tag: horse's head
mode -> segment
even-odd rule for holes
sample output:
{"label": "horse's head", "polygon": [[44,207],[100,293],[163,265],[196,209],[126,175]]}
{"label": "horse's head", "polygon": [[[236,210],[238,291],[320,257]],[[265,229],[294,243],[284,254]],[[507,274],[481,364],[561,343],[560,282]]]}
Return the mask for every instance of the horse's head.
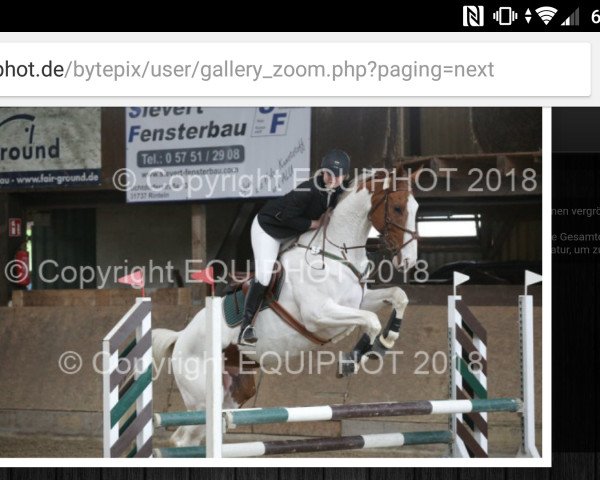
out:
{"label": "horse's head", "polygon": [[396,268],[407,270],[416,265],[418,252],[417,247],[418,236],[416,230],[416,216],[418,208],[418,204],[412,193],[411,184],[418,172],[414,172],[411,177],[407,177],[402,165],[389,171],[381,171],[374,175],[370,184],[369,188],[372,193],[371,198],[371,206],[369,217],[373,226],[381,235],[386,247],[393,252],[393,263]]}

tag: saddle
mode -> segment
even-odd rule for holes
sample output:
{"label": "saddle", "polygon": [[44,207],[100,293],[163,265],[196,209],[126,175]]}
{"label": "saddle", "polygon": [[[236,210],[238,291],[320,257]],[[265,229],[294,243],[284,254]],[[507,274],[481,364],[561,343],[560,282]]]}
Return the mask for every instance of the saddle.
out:
{"label": "saddle", "polygon": [[[259,312],[269,308],[273,310],[284,322],[306,338],[315,343],[323,345],[329,342],[329,340],[321,338],[309,331],[288,312],[278,301],[285,279],[285,271],[281,263],[280,266],[273,275],[261,306]],[[223,315],[228,326],[233,328],[239,325],[243,319],[245,302],[246,295],[250,287],[250,283],[254,277],[254,272],[234,272],[229,283],[229,292],[226,293],[222,303]]]}
{"label": "saddle", "polygon": [[[230,277],[228,288],[223,301],[223,312],[227,325],[232,328],[238,326],[241,322],[244,314],[245,300],[251,282],[254,277],[254,272],[235,272]],[[259,312],[269,307],[270,302],[278,299],[284,282],[285,272],[283,267],[274,273],[268,288],[265,294],[265,298],[259,310]]]}

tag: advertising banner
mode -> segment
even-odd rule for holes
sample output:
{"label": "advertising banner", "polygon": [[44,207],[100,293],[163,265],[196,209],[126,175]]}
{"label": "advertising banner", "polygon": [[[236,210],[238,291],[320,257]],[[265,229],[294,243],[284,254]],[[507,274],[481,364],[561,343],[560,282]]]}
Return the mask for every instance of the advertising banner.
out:
{"label": "advertising banner", "polygon": [[100,183],[101,154],[101,121],[100,108],[52,108],[13,107],[0,109],[0,188],[43,188],[76,185],[96,185]]}
{"label": "advertising banner", "polygon": [[213,108],[191,107],[133,107],[126,110],[127,171],[115,178],[116,186],[127,191],[128,202],[195,200],[281,196],[292,189],[304,178],[309,178],[310,150],[310,108]]}

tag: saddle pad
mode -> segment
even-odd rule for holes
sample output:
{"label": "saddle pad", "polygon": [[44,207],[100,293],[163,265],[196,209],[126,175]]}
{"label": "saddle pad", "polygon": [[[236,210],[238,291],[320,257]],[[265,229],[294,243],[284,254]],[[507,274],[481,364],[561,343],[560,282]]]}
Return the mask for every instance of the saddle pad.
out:
{"label": "saddle pad", "polygon": [[[241,323],[244,314],[245,296],[241,287],[235,291],[227,294],[224,298],[222,305],[223,315],[228,326],[231,328],[235,327]],[[278,300],[285,278],[285,272],[282,272],[272,289],[272,300]],[[270,301],[270,300],[265,300],[261,306],[260,311],[269,308]]]}

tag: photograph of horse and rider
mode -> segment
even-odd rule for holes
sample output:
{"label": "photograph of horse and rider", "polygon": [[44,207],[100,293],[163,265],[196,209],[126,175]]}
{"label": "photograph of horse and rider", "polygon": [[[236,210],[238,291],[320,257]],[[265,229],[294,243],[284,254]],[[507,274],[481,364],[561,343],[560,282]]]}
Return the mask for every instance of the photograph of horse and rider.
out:
{"label": "photograph of horse and rider", "polygon": [[[0,396],[0,455],[4,457],[211,457],[216,447],[209,441],[207,400],[216,390],[224,415],[217,456],[234,457],[537,457],[542,453],[542,286],[542,113],[540,108],[248,107],[13,108],[0,109],[0,145],[13,160],[0,163],[0,179],[6,226],[16,232],[3,243],[5,296],[0,307],[0,380],[8,387]],[[207,346],[218,328],[223,372],[211,375]]]}

